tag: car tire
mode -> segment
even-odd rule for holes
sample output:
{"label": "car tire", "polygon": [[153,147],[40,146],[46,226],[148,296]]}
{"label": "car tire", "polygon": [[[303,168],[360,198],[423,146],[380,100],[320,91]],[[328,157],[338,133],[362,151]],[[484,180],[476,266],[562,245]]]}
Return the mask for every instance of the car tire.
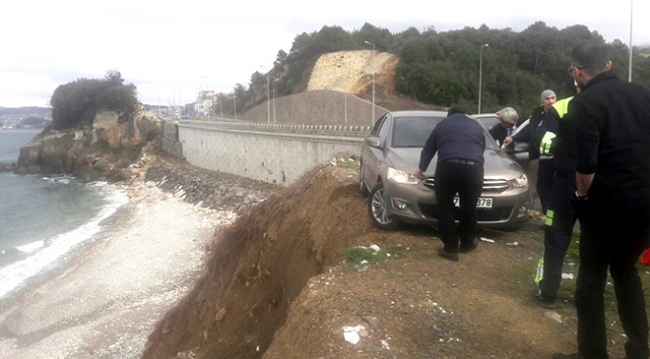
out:
{"label": "car tire", "polygon": [[373,224],[376,227],[383,230],[392,231],[398,229],[399,225],[399,221],[395,218],[391,218],[387,211],[384,195],[383,182],[379,182],[369,193],[368,206],[368,213]]}
{"label": "car tire", "polygon": [[360,192],[363,197],[368,197],[369,193],[369,191],[364,181],[364,169],[363,164],[362,162],[360,167],[359,174],[359,188]]}

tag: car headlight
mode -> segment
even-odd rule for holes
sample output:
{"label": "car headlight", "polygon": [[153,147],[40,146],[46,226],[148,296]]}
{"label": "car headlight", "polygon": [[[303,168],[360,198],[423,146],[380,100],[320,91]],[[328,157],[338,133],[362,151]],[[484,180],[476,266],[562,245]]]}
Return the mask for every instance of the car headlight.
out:
{"label": "car headlight", "polygon": [[529,186],[527,177],[525,174],[521,174],[521,176],[517,178],[510,180],[511,183],[513,187],[518,188],[522,188],[527,187]]}
{"label": "car headlight", "polygon": [[404,184],[415,184],[419,183],[419,179],[412,174],[390,167],[389,166],[387,173],[387,178],[392,181],[397,183]]}

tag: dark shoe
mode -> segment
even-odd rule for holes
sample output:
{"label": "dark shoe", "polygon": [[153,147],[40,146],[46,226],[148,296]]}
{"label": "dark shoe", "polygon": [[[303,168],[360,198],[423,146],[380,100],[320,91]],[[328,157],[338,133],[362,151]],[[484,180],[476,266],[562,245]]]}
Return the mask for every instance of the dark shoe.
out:
{"label": "dark shoe", "polygon": [[467,253],[472,251],[476,249],[479,243],[479,239],[475,237],[469,245],[463,245],[461,244],[459,249],[459,253]]}
{"label": "dark shoe", "polygon": [[456,262],[460,260],[459,259],[458,253],[452,253],[447,251],[443,248],[442,248],[438,250],[438,255],[443,258],[448,260]]}
{"label": "dark shoe", "polygon": [[578,354],[580,353],[568,354],[561,354],[555,353],[557,354],[553,354],[552,359],[581,359],[581,356]]}
{"label": "dark shoe", "polygon": [[556,309],[556,307],[555,300],[547,300],[543,298],[539,292],[539,290],[533,290],[531,293],[531,297],[542,307],[548,309]]}

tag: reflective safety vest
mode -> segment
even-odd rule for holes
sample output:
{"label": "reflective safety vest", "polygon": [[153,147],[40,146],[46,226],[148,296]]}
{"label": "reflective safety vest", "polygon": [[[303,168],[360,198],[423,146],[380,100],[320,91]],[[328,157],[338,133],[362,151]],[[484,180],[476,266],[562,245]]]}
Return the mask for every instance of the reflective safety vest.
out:
{"label": "reflective safety vest", "polygon": [[[552,157],[551,149],[553,141],[557,136],[555,133],[549,131],[545,132],[540,144],[540,158],[543,157],[548,158]],[[565,116],[568,111],[568,105],[573,96],[558,101],[552,105],[556,112],[559,120],[561,120]]]}

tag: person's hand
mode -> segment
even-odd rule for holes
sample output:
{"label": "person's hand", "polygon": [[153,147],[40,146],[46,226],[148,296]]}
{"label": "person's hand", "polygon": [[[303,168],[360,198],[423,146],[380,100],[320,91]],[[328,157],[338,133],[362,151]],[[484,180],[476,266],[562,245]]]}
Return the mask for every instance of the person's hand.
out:
{"label": "person's hand", "polygon": [[421,180],[423,180],[425,177],[423,173],[419,170],[414,173],[414,175],[415,177]]}
{"label": "person's hand", "polygon": [[509,136],[505,138],[503,142],[503,146],[506,147],[510,145],[514,141],[512,137]]}

